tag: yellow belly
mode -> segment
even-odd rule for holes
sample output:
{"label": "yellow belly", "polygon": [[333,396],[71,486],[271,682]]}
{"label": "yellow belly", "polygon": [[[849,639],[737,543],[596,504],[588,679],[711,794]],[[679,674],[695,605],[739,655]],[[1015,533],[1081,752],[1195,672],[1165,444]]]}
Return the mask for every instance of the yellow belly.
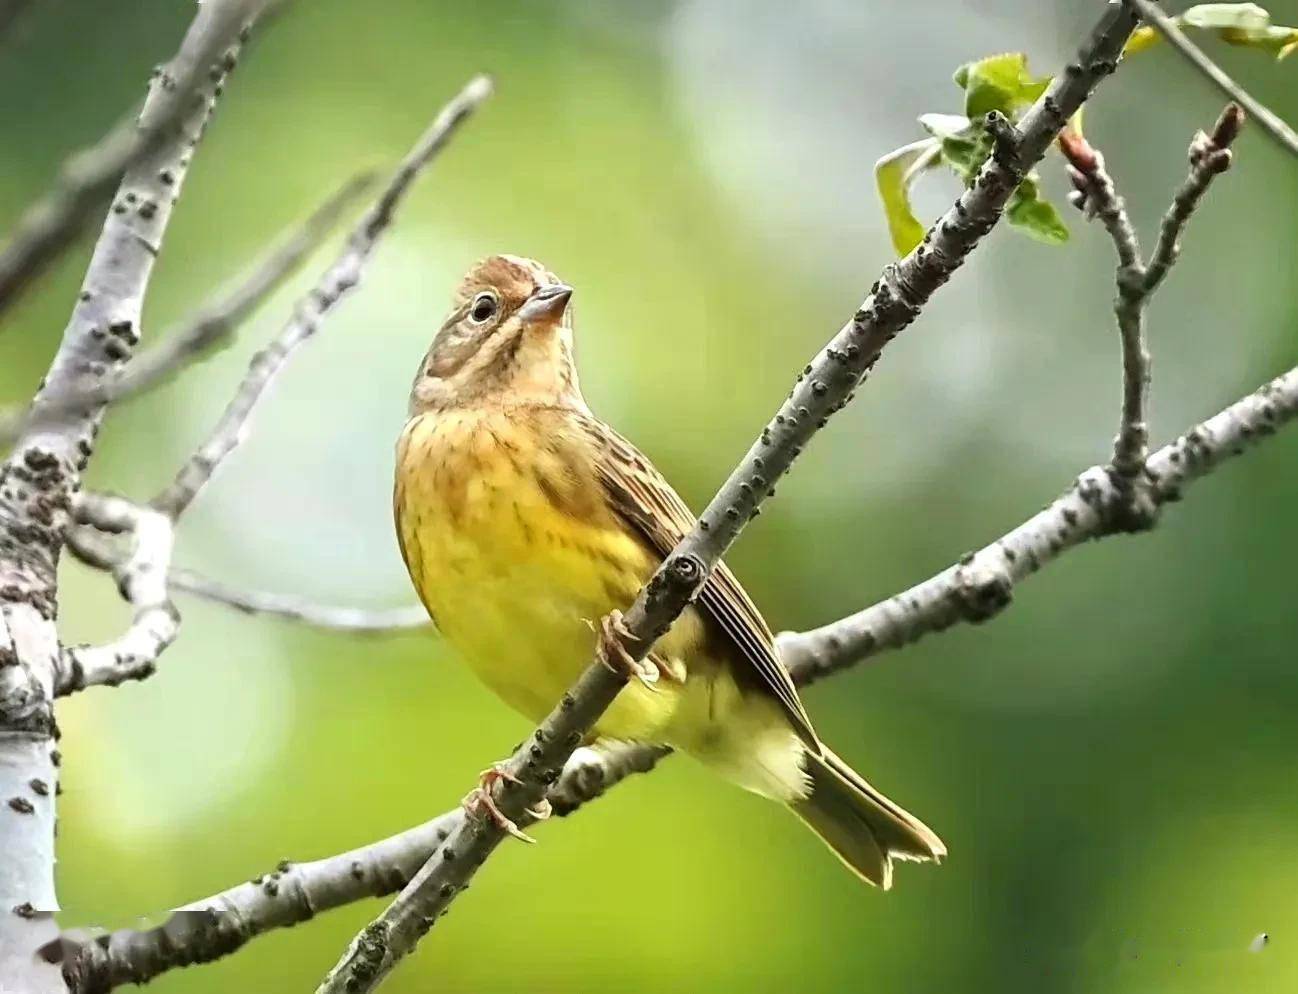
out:
{"label": "yellow belly", "polygon": [[[442,634],[491,690],[534,723],[549,713],[593,658],[597,621],[614,609],[626,609],[660,562],[660,555],[608,508],[583,440],[556,415],[534,424],[529,413],[497,411],[427,413],[409,422],[399,444],[394,506],[402,552],[417,590]],[[669,674],[651,688],[631,680],[596,725],[593,737],[669,744],[690,753],[744,788],[786,802],[806,795],[802,744],[773,698],[737,681],[727,644],[692,606],[653,647],[654,656]]]}
{"label": "yellow belly", "polygon": [[[625,609],[659,562],[640,539],[619,525],[604,508],[593,473],[587,480],[563,438],[536,439],[529,426],[501,412],[454,412],[412,420],[399,444],[396,513],[402,545],[416,588],[442,634],[484,682],[507,703],[535,722],[553,707],[593,657],[595,635],[592,626],[612,609]],[[683,688],[663,680],[654,690],[631,683],[596,727],[597,734],[619,739],[663,741]],[[656,651],[682,670],[703,638],[702,620],[691,611],[656,645]]]}

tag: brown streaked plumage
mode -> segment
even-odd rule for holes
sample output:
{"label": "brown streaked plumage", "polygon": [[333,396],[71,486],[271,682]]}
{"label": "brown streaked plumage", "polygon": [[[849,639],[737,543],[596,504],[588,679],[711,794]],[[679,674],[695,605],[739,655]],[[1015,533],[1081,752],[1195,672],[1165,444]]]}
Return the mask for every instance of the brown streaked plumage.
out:
{"label": "brown streaked plumage", "polygon": [[[626,606],[695,520],[683,501],[637,449],[591,413],[580,392],[572,353],[571,290],[535,261],[494,255],[475,266],[465,278],[414,382],[408,421],[398,444],[394,507],[401,549],[416,588],[443,635],[500,697],[534,721],[545,715],[592,657],[597,620]],[[890,886],[892,859],[940,860],[946,849],[929,829],[867,784],[820,742],[775,649],[772,633],[733,573],[721,563],[702,592],[648,654],[657,682],[630,682],[596,726],[594,746],[607,739],[672,744],[745,788],[787,804],[860,876],[883,887]]]}

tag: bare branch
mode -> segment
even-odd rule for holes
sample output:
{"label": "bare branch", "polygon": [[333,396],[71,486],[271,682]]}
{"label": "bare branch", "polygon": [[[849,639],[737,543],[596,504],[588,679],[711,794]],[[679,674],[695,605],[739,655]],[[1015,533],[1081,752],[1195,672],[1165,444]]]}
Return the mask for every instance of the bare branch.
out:
{"label": "bare branch", "polygon": [[[1072,487],[1025,523],[932,578],[860,612],[809,632],[780,634],[779,645],[784,660],[799,682],[808,682],[960,622],[982,622],[994,616],[1010,603],[1014,586],[1083,541],[1122,532],[1126,497],[1106,467],[1094,467],[1082,473]],[[1298,415],[1298,369],[1292,369],[1150,455],[1145,471],[1149,499],[1156,509],[1180,498],[1185,487],[1229,458],[1252,447]]]}
{"label": "bare branch", "polygon": [[[174,524],[211,478],[219,462],[238,444],[251,411],[273,377],[299,344],[314,334],[330,307],[359,281],[364,264],[414,178],[444,144],[458,125],[489,95],[490,87],[485,77],[477,77],[446,107],[353,232],[340,258],[332,264],[274,342],[254,359],[251,369],[208,443],[183,467],[174,484],[144,509],[121,499],[81,499],[78,524],[109,532],[136,529],[136,549],[124,567],[110,544],[84,527],[67,529],[66,542],[75,555],[94,567],[113,570],[127,599],[137,606],[137,619],[123,638],[104,646],[80,646],[61,653],[57,685],[59,693],[68,693],[88,685],[147,678],[154,672],[157,658],[176,636],[180,618],[168,599],[168,586],[189,587],[197,593],[250,610],[261,609],[359,631],[374,629],[374,620],[359,612],[338,612],[263,594],[246,595],[182,571],[168,577]],[[235,309],[251,305],[247,284],[231,295]],[[385,628],[409,620],[409,611],[379,617]],[[297,242],[275,256],[276,264],[304,249]],[[264,287],[268,276],[259,270],[252,282]],[[165,551],[158,537],[166,524]],[[137,582],[147,570],[148,585]],[[149,537],[138,532],[139,528],[151,528]]]}
{"label": "bare branch", "polygon": [[[26,430],[0,470],[0,663],[0,797],[9,798],[0,847],[0,975],[19,983],[26,994],[53,994],[64,989],[57,972],[31,955],[50,925],[47,913],[58,909],[53,877],[57,776],[53,700],[61,653],[56,629],[57,565],[72,500],[92,451],[102,409],[91,405],[67,414],[47,409],[48,400],[70,389],[85,390],[111,376],[129,354],[138,337],[139,318],[154,259],[193,150],[221,82],[235,59],[240,33],[262,6],[255,0],[210,0],[200,6],[174,60],[154,81],[141,116],[141,132],[160,136],[126,171],[119,194],[101,232],[80,295]],[[32,259],[30,230],[0,255],[0,276],[10,280],[4,299],[10,299]]]}
{"label": "bare branch", "polygon": [[[370,897],[388,896],[402,889],[462,820],[462,810],[456,809],[399,834],[329,858],[304,863],[282,862],[272,871],[213,896],[175,910],[164,924],[147,930],[121,930],[85,943],[65,939],[44,950],[51,959],[62,961],[69,988],[75,994],[103,994],[122,984],[142,984],[173,968],[208,962],[232,953],[252,939],[274,929],[302,923],[323,912]],[[547,796],[559,815],[595,797],[632,772],[645,772],[667,751],[620,746],[599,747],[578,749]]]}
{"label": "bare branch", "polygon": [[[291,275],[341,218],[348,206],[372,184],[373,174],[364,174],[348,181],[303,222],[287,232],[229,286],[223,288],[176,328],[165,331],[156,345],[135,358],[110,381],[94,384],[86,393],[49,400],[49,408],[69,413],[87,405],[104,405],[130,398],[160,385],[189,364],[203,358],[234,335],[245,319]],[[27,427],[28,409],[24,406],[0,412],[0,445],[11,442]]]}
{"label": "bare branch", "polygon": [[1231,103],[1224,109],[1210,133],[1199,132],[1193,137],[1188,154],[1190,165],[1189,173],[1174,198],[1162,221],[1159,239],[1148,262],[1143,291],[1147,297],[1157,290],[1180,255],[1180,240],[1186,226],[1213,180],[1232,165],[1232,146],[1245,122],[1245,113],[1239,104]]}
{"label": "bare branch", "polygon": [[1145,332],[1145,314],[1151,298],[1180,254],[1180,236],[1214,177],[1228,169],[1232,160],[1231,146],[1243,126],[1244,114],[1237,104],[1230,104],[1219,118],[1211,135],[1198,131],[1189,148],[1190,171],[1163,220],[1159,241],[1148,264],[1142,260],[1138,240],[1127,214],[1126,206],[1106,168],[1104,157],[1078,133],[1070,131],[1061,136],[1060,147],[1069,162],[1069,173],[1075,189],[1070,199],[1091,217],[1099,216],[1113,241],[1118,258],[1114,310],[1122,345],[1123,395],[1119,430],[1114,442],[1112,466],[1118,482],[1129,495],[1129,528],[1143,527],[1142,517],[1151,512],[1153,507],[1141,499],[1139,476],[1145,467],[1148,450],[1147,406],[1150,381],[1151,358]]}
{"label": "bare branch", "polygon": [[105,645],[63,647],[55,677],[55,693],[62,696],[92,685],[116,685],[129,679],[141,680],[153,674],[157,659],[178,634],[180,618],[169,598],[167,573],[174,544],[173,520],[159,512],[111,495],[83,493],[74,502],[73,517],[79,522],[105,531],[130,533],[135,548],[124,564],[112,572],[124,599],[136,609],[130,627],[121,637]]}
{"label": "bare branch", "polygon": [[[1107,9],[1081,54],[1023,117],[1019,130],[1002,121],[997,147],[974,183],[909,256],[887,268],[860,309],[808,366],[781,408],[689,532],[666,559],[626,613],[624,626],[604,633],[629,659],[640,661],[697,592],[714,566],[814,434],[849,400],[888,342],[915,320],[932,293],[949,278],[1000,217],[1009,198],[1098,82],[1112,71],[1136,21],[1125,7]],[[424,934],[505,835],[495,822],[466,819],[381,917],[360,933],[316,994],[362,994],[373,989]],[[541,799],[546,776],[556,776],[578,740],[555,749],[552,734],[556,728],[588,729],[615,697],[624,679],[596,660],[537,732],[530,765],[525,750],[511,758],[496,801],[508,817],[515,820]],[[570,721],[584,713],[585,725]]]}
{"label": "bare branch", "polygon": [[320,604],[298,596],[237,588],[189,570],[172,570],[169,579],[170,588],[210,601],[221,603],[247,614],[264,614],[328,630],[354,634],[389,635],[411,630],[432,629],[426,609],[418,605],[386,609],[369,609],[346,606]]}
{"label": "bare branch", "polygon": [[1139,16],[1155,27],[1172,46],[1202,74],[1218,87],[1229,99],[1243,107],[1266,131],[1278,143],[1294,155],[1298,155],[1298,133],[1237,83],[1187,37],[1174,20],[1166,15],[1155,0],[1122,0],[1137,11]]}
{"label": "bare branch", "polygon": [[[43,556],[51,582],[59,535],[79,473],[91,455],[103,406],[91,403],[70,411],[62,408],[60,397],[87,394],[113,377],[131,355],[139,336],[140,315],[160,243],[187,171],[193,149],[201,136],[225,76],[237,61],[238,37],[261,7],[261,0],[219,0],[201,5],[176,58],[155,79],[141,116],[141,130],[157,129],[164,136],[128,170],[97,243],[80,295],[44,384],[33,405],[30,418],[6,465],[6,472],[21,464],[48,466],[49,485],[42,496],[61,512],[55,516],[44,510],[35,519],[49,519],[50,527],[42,542],[28,543],[28,552]],[[197,93],[178,94],[176,80],[201,79]],[[184,104],[176,127],[176,102]]]}
{"label": "bare branch", "polygon": [[[149,930],[122,930],[88,943],[63,942],[73,994],[99,994],[121,984],[145,982],[170,969],[220,958],[265,931],[302,922],[324,910],[400,890],[461,822],[463,812],[457,808],[406,832],[331,858],[300,864],[282,864],[275,872],[180,909],[166,924]],[[1012,587],[1084,540],[1113,534],[1104,509],[1122,498],[1103,467],[1092,467],[1058,500],[1013,531],[934,577],[864,611],[811,632],[780,634],[779,649],[796,683],[802,686],[961,621],[979,622],[991,618],[1010,602]],[[1179,500],[1185,486],[1266,438],[1298,415],[1298,371],[1296,367],[1154,453],[1148,464],[1159,505]],[[557,814],[568,814],[631,774],[650,770],[669,749],[603,745],[575,750],[546,797]],[[530,824],[524,812],[519,824]]]}
{"label": "bare branch", "polygon": [[369,897],[387,896],[404,886],[461,819],[458,810],[381,841],[330,858],[304,863],[281,862],[274,870],[217,895],[176,910],[163,925],[144,931],[122,930],[81,945],[65,941],[43,951],[49,958],[62,961],[69,990],[78,994],[103,994],[122,984],[142,984],[168,970],[226,956],[266,931],[305,922],[321,912]]}
{"label": "bare branch", "polygon": [[[217,959],[266,931],[304,921],[325,910],[398,890],[462,821],[462,810],[456,809],[396,836],[331,858],[300,864],[282,864],[274,873],[181,908],[165,925],[143,931],[121,930],[87,944],[65,943],[73,994],[99,994],[124,983],[143,983],[172,968]],[[991,618],[1009,603],[1014,586],[1084,540],[1113,534],[1105,509],[1122,498],[1103,467],[1093,467],[1056,501],[1013,531],[930,579],[857,614],[812,631],[779,635],[780,651],[796,683],[802,686],[961,621],[979,622]],[[1152,454],[1148,467],[1160,505],[1179,500],[1185,486],[1266,438],[1298,415],[1298,370],[1294,368]],[[632,773],[649,771],[669,750],[620,746],[575,751],[547,795],[556,813],[570,813]]]}
{"label": "bare branch", "polygon": [[[133,115],[118,125],[96,145],[69,158],[60,169],[54,188],[24,213],[15,233],[0,251],[0,312],[5,308],[74,240],[127,173],[155,155],[162,146],[172,143],[183,119],[189,115],[193,97],[207,81],[207,74],[232,38],[223,31],[213,31],[206,25],[192,38],[196,45],[161,71],[137,121]],[[225,9],[235,8],[241,22],[251,21],[265,3],[261,1],[225,5]],[[219,10],[209,23],[213,24],[224,14]],[[123,212],[138,206],[134,203],[126,203]]]}
{"label": "bare branch", "polygon": [[482,75],[470,81],[444,108],[396,172],[382,194],[353,231],[341,255],[323,275],[311,292],[297,304],[294,314],[276,339],[255,357],[245,378],[208,440],[182,468],[173,483],[153,501],[154,506],[174,517],[186,508],[224,460],[241,442],[250,416],[278,372],[282,369],[297,347],[315,335],[327,313],[360,282],[366,262],[413,181],[442,148],[462,122],[491,94],[491,83]]}

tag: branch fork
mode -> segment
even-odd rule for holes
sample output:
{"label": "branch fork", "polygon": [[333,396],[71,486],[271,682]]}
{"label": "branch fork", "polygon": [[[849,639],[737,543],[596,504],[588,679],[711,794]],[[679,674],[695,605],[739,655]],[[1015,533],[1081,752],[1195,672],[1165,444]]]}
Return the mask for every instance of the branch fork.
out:
{"label": "branch fork", "polygon": [[1151,483],[1146,474],[1149,438],[1147,412],[1152,362],[1145,330],[1145,313],[1151,299],[1180,255],[1180,238],[1213,179],[1231,167],[1231,146],[1240,133],[1245,117],[1242,108],[1233,102],[1222,112],[1211,133],[1197,132],[1189,145],[1190,170],[1163,218],[1158,241],[1147,262],[1143,259],[1137,235],[1102,154],[1077,131],[1070,128],[1060,135],[1059,146],[1069,164],[1069,175],[1075,189],[1068,199],[1090,219],[1099,219],[1110,236],[1117,258],[1114,311],[1121,341],[1123,380],[1121,417],[1108,470],[1123,500],[1113,509],[1114,526],[1123,531],[1144,531],[1154,525],[1158,504],[1149,494]]}

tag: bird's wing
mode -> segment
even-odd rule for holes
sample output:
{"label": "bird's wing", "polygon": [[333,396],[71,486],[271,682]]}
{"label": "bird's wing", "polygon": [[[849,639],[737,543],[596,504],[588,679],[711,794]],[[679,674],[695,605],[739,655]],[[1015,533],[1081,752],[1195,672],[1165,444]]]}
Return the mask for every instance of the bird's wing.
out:
{"label": "bird's wing", "polygon": [[[612,429],[593,418],[581,418],[582,425],[598,446],[598,475],[616,512],[646,538],[664,558],[695,524],[695,518],[681,498],[644,455]],[[697,604],[719,627],[753,669],[764,688],[781,704],[800,737],[818,752],[820,744],[791,678],[777,655],[772,632],[739,581],[724,563],[718,563],[699,595]]]}

